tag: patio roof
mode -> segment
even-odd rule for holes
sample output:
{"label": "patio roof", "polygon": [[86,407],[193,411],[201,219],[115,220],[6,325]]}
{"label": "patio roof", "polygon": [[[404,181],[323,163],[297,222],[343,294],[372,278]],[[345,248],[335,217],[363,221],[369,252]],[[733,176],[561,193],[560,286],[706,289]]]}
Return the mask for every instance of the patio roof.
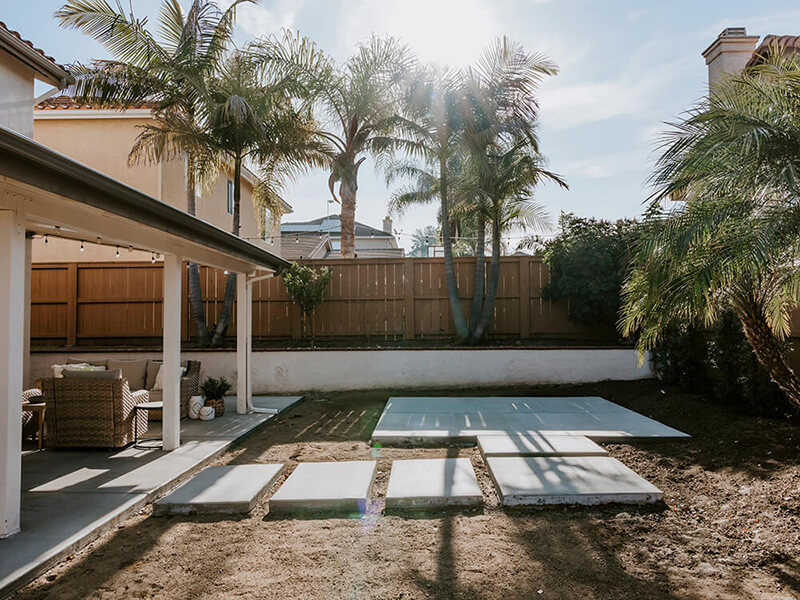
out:
{"label": "patio roof", "polygon": [[18,60],[32,69],[45,81],[61,89],[75,81],[65,67],[56,63],[55,59],[46,55],[44,51],[34,46],[32,42],[23,38],[19,33],[9,28],[0,20],[0,49],[8,53]]}
{"label": "patio roof", "polygon": [[[111,178],[15,132],[0,126],[0,175],[9,183],[15,182],[36,192],[41,214],[29,227],[35,232],[94,241],[94,235],[104,228],[102,240],[106,244],[132,245],[141,249],[163,252],[175,252],[185,258],[211,265],[243,272],[264,268],[279,272],[289,266],[289,262],[247,241]],[[94,221],[88,233],[79,229],[62,227],[65,222],[75,222],[79,211],[88,209],[87,217]],[[0,205],[14,203],[18,200],[8,194],[0,197]],[[70,218],[57,214],[65,211],[64,198],[75,202],[75,206],[65,206]],[[45,192],[59,202],[48,203],[45,198],[40,198],[41,192]],[[131,221],[144,227],[139,231],[131,231]],[[29,205],[25,210],[36,210]]]}

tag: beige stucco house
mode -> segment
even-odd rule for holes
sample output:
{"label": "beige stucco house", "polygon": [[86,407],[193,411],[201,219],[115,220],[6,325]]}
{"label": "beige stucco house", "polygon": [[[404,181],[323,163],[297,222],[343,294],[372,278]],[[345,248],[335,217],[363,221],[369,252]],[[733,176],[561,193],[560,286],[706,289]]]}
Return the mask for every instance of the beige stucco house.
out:
{"label": "beige stucco house", "polygon": [[[144,105],[123,111],[94,108],[77,104],[70,97],[58,96],[43,101],[31,108],[33,126],[32,137],[39,142],[96,170],[153,197],[182,210],[188,210],[185,186],[185,161],[176,160],[157,164],[129,165],[128,157],[141,127],[151,121],[150,109]],[[33,240],[33,262],[111,261],[117,259],[131,261],[149,261],[153,256],[99,243],[95,240],[85,240],[81,250],[81,242],[50,237]],[[282,215],[259,214],[251,199],[255,178],[249,170],[244,169],[241,204],[241,237],[276,254],[280,254],[280,217],[293,209],[284,202]],[[215,184],[207,189],[198,190],[196,208],[198,217],[225,230],[231,230],[233,207],[233,184],[229,173],[221,173]]]}
{"label": "beige stucco house", "polygon": [[[330,215],[303,222],[285,222],[281,224],[282,244],[283,257],[289,260],[308,259],[330,259],[341,258],[341,224],[339,215]],[[355,221],[355,252],[357,258],[399,258],[404,256],[404,249],[399,247],[393,231],[391,218],[386,217],[380,229]]]}

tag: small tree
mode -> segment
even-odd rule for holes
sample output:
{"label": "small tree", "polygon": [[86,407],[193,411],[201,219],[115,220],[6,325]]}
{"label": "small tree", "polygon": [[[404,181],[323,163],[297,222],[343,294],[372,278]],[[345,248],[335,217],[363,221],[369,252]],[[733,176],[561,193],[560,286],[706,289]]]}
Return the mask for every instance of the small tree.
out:
{"label": "small tree", "polygon": [[294,262],[283,275],[283,280],[292,301],[300,307],[302,313],[303,331],[305,331],[306,322],[310,320],[311,340],[312,348],[314,344],[314,330],[313,317],[313,311],[324,301],[324,293],[331,279],[331,270],[327,266],[317,269]]}

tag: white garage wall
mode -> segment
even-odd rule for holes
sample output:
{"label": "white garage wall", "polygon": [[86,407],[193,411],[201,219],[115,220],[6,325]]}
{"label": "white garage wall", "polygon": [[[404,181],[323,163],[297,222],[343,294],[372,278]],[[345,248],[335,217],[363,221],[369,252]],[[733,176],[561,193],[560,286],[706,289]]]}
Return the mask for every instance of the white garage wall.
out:
{"label": "white garage wall", "polygon": [[[637,380],[655,377],[648,359],[640,368],[637,353],[631,349],[518,349],[382,350],[256,351],[252,356],[254,393],[279,393],[317,390],[326,391],[389,388],[418,388],[585,383],[607,380]],[[157,352],[71,353],[36,353],[32,354],[31,372],[34,379],[50,376],[50,365],[65,362],[67,357],[100,358],[110,356],[121,358],[161,358]],[[236,386],[236,352],[190,352],[182,352],[182,358],[203,361],[203,376],[224,376]]]}

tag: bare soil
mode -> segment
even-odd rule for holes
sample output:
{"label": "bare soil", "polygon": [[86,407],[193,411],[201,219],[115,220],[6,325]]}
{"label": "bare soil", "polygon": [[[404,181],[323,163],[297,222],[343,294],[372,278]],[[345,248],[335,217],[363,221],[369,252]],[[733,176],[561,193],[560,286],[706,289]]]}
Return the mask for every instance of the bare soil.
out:
{"label": "bare soil", "polygon": [[[391,391],[310,395],[303,403],[261,427],[220,459],[219,463],[288,462],[290,472],[298,462],[378,458],[377,498],[366,514],[347,518],[313,515],[306,518],[278,518],[268,515],[265,502],[246,518],[152,517],[147,509],[21,590],[18,598],[119,598],[420,599],[581,598],[614,599],[800,599],[800,427],[783,422],[753,418],[652,381],[551,388],[493,390],[496,395],[600,395],[693,435],[691,440],[606,445],[612,454],[665,492],[665,502],[649,507],[623,506],[502,509],[476,448],[454,447],[418,449],[372,448],[367,440]],[[385,515],[382,502],[392,458],[470,456],[483,489],[486,505],[480,510]]]}

